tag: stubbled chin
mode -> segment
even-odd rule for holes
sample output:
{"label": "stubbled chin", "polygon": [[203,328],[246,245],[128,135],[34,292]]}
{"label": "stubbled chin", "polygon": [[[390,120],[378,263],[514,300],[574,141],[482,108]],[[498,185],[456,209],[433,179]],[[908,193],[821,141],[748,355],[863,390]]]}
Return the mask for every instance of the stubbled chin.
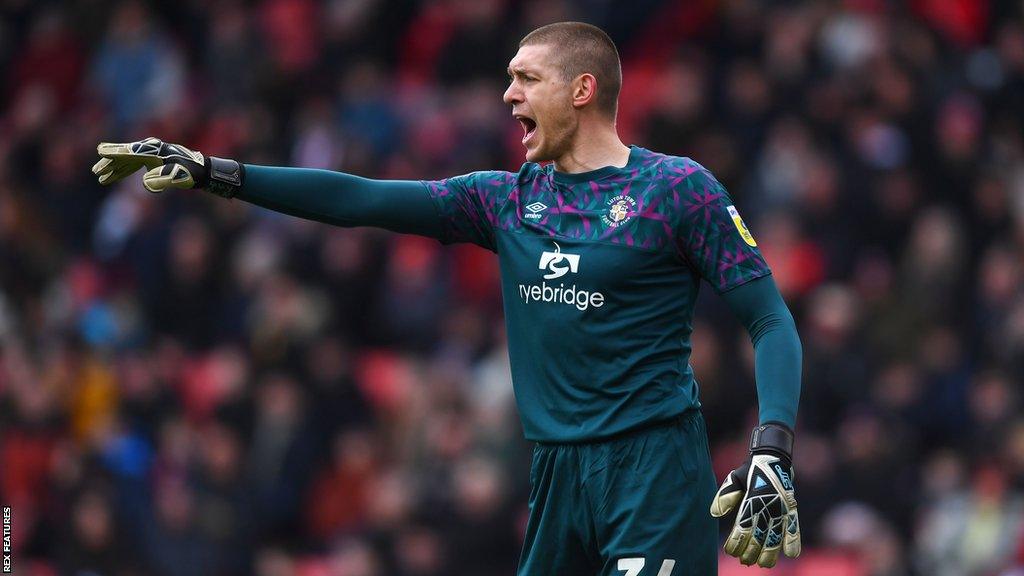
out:
{"label": "stubbled chin", "polygon": [[543,152],[541,148],[535,140],[533,140],[528,144],[524,144],[526,149],[525,156],[527,161],[534,162],[541,162],[545,160],[543,157]]}

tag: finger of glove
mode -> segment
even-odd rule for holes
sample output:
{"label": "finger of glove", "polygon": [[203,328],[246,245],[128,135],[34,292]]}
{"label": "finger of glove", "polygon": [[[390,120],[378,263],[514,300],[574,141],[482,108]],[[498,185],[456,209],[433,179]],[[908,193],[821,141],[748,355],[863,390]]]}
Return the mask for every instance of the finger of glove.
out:
{"label": "finger of glove", "polygon": [[108,185],[121,180],[131,175],[144,166],[137,162],[120,162],[115,160],[112,164],[106,167],[106,171],[100,175],[99,180],[101,184]]}
{"label": "finger of glove", "polygon": [[141,166],[137,164],[119,164],[115,163],[111,166],[108,166],[106,172],[99,175],[99,184],[108,185],[121,180],[137,171]]}
{"label": "finger of glove", "polygon": [[108,171],[108,167],[113,163],[112,159],[104,157],[94,164],[91,170],[95,175],[99,175],[106,171]]}
{"label": "finger of glove", "polygon": [[715,517],[721,517],[727,514],[731,511],[739,504],[743,497],[744,492],[743,487],[735,481],[734,474],[730,474],[723,482],[713,499],[710,510],[711,515]]}
{"label": "finger of glove", "polygon": [[732,556],[739,557],[743,554],[752,536],[750,529],[745,529],[735,525],[728,537],[723,548],[726,553]]}
{"label": "finger of glove", "polygon": [[787,557],[794,558],[798,557],[802,550],[798,516],[795,510],[786,518],[786,531],[783,540],[783,552]]}
{"label": "finger of glove", "polygon": [[98,182],[104,185],[110,184],[118,180],[120,178],[113,178],[114,174],[114,171],[109,171],[99,175]]}
{"label": "finger of glove", "polygon": [[158,138],[152,137],[148,137],[140,141],[124,143],[120,143],[102,142],[97,145],[97,153],[102,156],[121,155],[135,155],[133,148],[138,149],[138,145],[147,144],[151,144],[150,148],[157,149],[162,143]]}
{"label": "finger of glove", "polygon": [[93,166],[92,172],[98,175],[100,184],[109,184],[118,181],[142,168],[145,164],[137,159],[133,158],[119,158],[115,159],[103,158]]}
{"label": "finger of glove", "polygon": [[158,193],[170,188],[186,189],[194,187],[195,183],[191,174],[183,165],[177,164],[169,164],[152,169],[146,172],[143,177],[143,184],[146,189],[154,193]]}
{"label": "finger of glove", "polygon": [[97,147],[97,153],[101,156],[105,157],[114,156],[122,156],[131,154],[130,143],[118,143],[100,142]]}
{"label": "finger of glove", "polygon": [[782,547],[785,522],[786,517],[779,517],[770,519],[767,525],[762,550],[757,560],[758,566],[770,568],[774,566],[777,562]]}
{"label": "finger of glove", "polygon": [[739,555],[739,557],[741,564],[749,566],[755,563],[758,559],[761,553],[764,542],[758,540],[752,532],[746,543],[746,545]]}
{"label": "finger of glove", "polygon": [[779,557],[780,547],[777,546],[772,548],[763,548],[757,560],[758,565],[765,568],[770,568],[775,566]]}
{"label": "finger of glove", "polygon": [[150,168],[154,168],[164,163],[160,156],[149,154],[139,154],[132,151],[131,146],[134,143],[100,143],[97,147],[97,152],[100,156],[117,161],[129,161],[138,163],[136,169],[144,165]]}
{"label": "finger of glove", "polygon": [[746,566],[750,566],[756,563],[761,554],[762,543],[752,536],[750,540],[743,549],[742,553],[739,554],[739,564]]}

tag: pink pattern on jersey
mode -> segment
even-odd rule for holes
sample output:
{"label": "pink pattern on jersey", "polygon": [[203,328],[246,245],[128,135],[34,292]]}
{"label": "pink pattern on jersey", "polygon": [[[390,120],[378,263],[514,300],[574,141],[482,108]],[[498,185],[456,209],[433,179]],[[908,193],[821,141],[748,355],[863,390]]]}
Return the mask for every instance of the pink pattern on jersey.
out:
{"label": "pink pattern on jersey", "polygon": [[[553,237],[614,243],[646,250],[672,250],[718,290],[722,291],[770,272],[758,249],[744,242],[726,207],[733,203],[724,188],[707,170],[693,160],[654,153],[640,148],[633,148],[627,168],[607,173],[588,181],[569,183],[559,182],[550,165],[524,164],[519,172],[477,172],[440,181],[425,182],[446,221],[446,242],[472,242],[496,251],[495,230],[522,231]],[[610,219],[613,200],[618,197],[627,198],[628,209],[616,222]],[[541,205],[540,216],[528,219],[524,207]]]}

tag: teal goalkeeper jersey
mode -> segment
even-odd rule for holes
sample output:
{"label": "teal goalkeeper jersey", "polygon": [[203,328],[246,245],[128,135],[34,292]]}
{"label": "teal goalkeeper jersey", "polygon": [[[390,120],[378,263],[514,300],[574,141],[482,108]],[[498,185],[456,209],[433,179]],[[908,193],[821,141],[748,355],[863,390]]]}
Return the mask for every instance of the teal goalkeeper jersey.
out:
{"label": "teal goalkeeper jersey", "polygon": [[582,174],[564,174],[534,163],[525,163],[518,173],[486,171],[425,183],[444,221],[442,243],[471,242],[498,253],[513,384],[526,438],[544,442],[576,442],[597,440],[675,416],[699,405],[698,389],[689,360],[694,305],[702,277],[719,293],[771,273],[723,186],[704,167],[689,159],[659,154],[633,146],[625,168],[608,167]]}

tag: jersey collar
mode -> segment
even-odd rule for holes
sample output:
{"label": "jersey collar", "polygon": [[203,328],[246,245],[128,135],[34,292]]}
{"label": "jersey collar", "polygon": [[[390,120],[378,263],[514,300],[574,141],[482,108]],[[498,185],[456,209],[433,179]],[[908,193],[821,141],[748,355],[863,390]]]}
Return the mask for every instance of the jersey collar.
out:
{"label": "jersey collar", "polygon": [[556,183],[567,185],[575,184],[602,179],[611,175],[633,169],[639,166],[641,153],[642,149],[634,145],[630,145],[630,152],[627,163],[624,167],[608,166],[590,171],[578,173],[568,173],[560,172],[554,169],[553,164],[549,164],[549,168]]}

